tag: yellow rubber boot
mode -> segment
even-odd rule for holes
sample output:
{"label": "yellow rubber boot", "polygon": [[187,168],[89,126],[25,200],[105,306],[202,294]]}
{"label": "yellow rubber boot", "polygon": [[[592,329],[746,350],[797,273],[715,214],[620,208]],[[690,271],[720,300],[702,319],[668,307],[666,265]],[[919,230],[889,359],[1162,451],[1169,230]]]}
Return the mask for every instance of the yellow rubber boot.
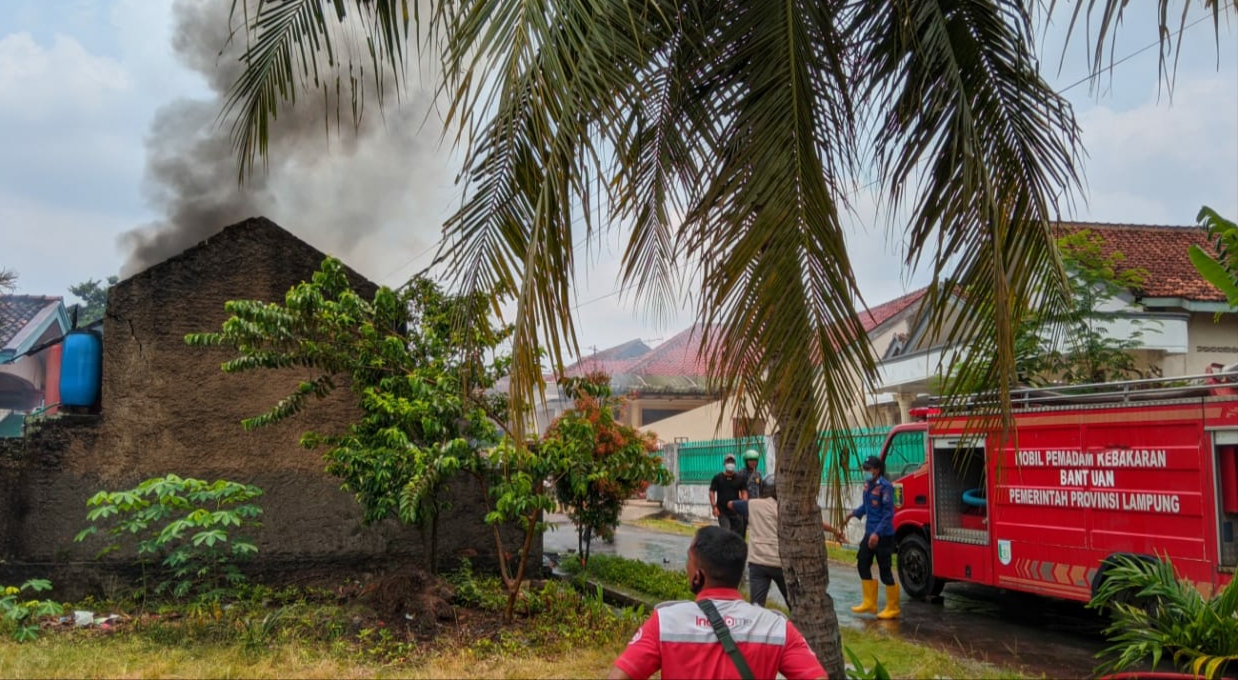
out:
{"label": "yellow rubber boot", "polygon": [[872,579],[862,580],[862,593],[863,599],[860,605],[850,607],[854,613],[877,613],[878,609],[877,603],[878,593],[878,585],[876,580]]}
{"label": "yellow rubber boot", "polygon": [[878,619],[885,620],[895,619],[899,618],[901,613],[900,604],[900,594],[899,587],[896,583],[895,585],[886,586],[886,600],[885,607],[877,616]]}

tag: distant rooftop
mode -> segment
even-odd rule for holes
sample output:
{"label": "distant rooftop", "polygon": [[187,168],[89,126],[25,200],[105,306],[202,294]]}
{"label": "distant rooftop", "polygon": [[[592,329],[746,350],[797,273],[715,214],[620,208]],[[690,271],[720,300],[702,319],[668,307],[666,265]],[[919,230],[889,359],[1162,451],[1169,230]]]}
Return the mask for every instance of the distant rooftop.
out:
{"label": "distant rooftop", "polygon": [[13,349],[24,339],[24,331],[33,326],[38,319],[55,314],[57,308],[62,302],[62,297],[25,295],[0,295],[0,350]]}
{"label": "distant rooftop", "polygon": [[1088,230],[1101,237],[1105,243],[1101,250],[1107,255],[1118,251],[1124,256],[1126,268],[1144,268],[1148,275],[1143,287],[1144,296],[1158,298],[1181,298],[1186,300],[1210,302],[1226,300],[1225,296],[1200,275],[1191,262],[1188,253],[1192,245],[1199,245],[1211,254],[1215,253],[1204,229],[1197,226],[1142,225],[1106,223],[1062,222],[1056,228],[1062,235]]}

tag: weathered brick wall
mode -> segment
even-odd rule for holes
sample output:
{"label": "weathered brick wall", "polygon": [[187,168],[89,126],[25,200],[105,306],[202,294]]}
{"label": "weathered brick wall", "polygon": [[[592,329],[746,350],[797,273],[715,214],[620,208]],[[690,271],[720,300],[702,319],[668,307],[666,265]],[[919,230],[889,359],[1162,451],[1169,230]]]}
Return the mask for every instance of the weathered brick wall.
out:
{"label": "weathered brick wall", "polygon": [[[211,479],[224,478],[262,486],[263,527],[257,537],[261,559],[273,566],[373,564],[424,560],[423,540],[417,531],[391,522],[363,528],[359,506],[323,469],[322,451],[303,450],[297,443],[302,430],[341,431],[356,414],[349,391],[343,388],[291,420],[251,432],[244,432],[239,421],[267,410],[309,375],[303,371],[224,374],[219,365],[230,356],[227,350],[192,348],[184,343],[186,333],[217,330],[225,319],[224,302],[235,298],[279,302],[290,287],[312,276],[324,255],[267,220],[253,219],[230,227],[187,251],[112,287],[105,319],[101,414],[98,418],[49,424],[40,432],[0,448],[0,574],[25,566],[89,562],[94,550],[71,541],[85,524],[86,499],[101,488],[127,489],[141,480],[169,473]],[[441,519],[439,556],[449,564],[464,554],[483,564],[492,562],[496,547],[490,529],[482,523],[484,500],[476,483],[462,479],[451,490],[451,510]],[[357,276],[354,284],[369,297],[375,286]]]}

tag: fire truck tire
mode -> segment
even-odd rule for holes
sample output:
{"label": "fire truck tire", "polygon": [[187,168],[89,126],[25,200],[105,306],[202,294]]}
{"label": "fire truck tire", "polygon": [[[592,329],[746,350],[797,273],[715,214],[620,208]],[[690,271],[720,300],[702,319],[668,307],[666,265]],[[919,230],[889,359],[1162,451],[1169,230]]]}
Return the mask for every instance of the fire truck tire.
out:
{"label": "fire truck tire", "polygon": [[939,596],[946,582],[934,577],[932,571],[931,548],[928,539],[916,531],[903,536],[898,545],[898,576],[902,590],[914,599],[924,599]]}
{"label": "fire truck tire", "polygon": [[[1159,602],[1159,598],[1140,598],[1132,591],[1128,591],[1119,594],[1113,602],[1136,606],[1143,609],[1151,616],[1155,616]],[[1103,560],[1092,584],[1092,596],[1094,597],[1107,576],[1107,571],[1118,563],[1113,559],[1119,555],[1114,555]],[[1121,554],[1120,556],[1144,561],[1150,563],[1158,563],[1157,559],[1153,556],[1140,554]]]}

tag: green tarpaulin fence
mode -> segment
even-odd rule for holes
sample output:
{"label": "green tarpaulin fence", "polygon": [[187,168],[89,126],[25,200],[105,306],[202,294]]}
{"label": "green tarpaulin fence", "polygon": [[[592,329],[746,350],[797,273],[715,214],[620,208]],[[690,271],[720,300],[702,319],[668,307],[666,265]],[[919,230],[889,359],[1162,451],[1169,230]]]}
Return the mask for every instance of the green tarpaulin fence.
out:
{"label": "green tarpaulin fence", "polygon": [[762,455],[757,468],[764,474],[766,467],[766,450],[764,437],[750,437],[746,438],[686,442],[678,444],[678,475],[680,484],[708,484],[713,477],[723,470],[724,457],[728,452],[735,456],[739,467],[743,467],[742,454],[749,449],[754,449]]}
{"label": "green tarpaulin fence", "polygon": [[[758,466],[763,473],[766,466],[764,437],[687,442],[678,444],[678,475],[680,484],[706,484],[722,469],[724,454],[731,453],[739,459],[744,451],[752,447],[763,455]],[[867,456],[879,456],[890,427],[872,428],[858,428],[850,431],[850,442],[844,437],[832,437],[830,432],[822,433],[820,440],[824,458],[822,482],[827,480],[832,466],[837,466],[840,455],[847,450],[844,484],[862,481],[861,464]],[[897,478],[909,470],[923,463],[925,451],[923,432],[904,432],[894,439],[887,460],[888,475],[892,478]]]}

